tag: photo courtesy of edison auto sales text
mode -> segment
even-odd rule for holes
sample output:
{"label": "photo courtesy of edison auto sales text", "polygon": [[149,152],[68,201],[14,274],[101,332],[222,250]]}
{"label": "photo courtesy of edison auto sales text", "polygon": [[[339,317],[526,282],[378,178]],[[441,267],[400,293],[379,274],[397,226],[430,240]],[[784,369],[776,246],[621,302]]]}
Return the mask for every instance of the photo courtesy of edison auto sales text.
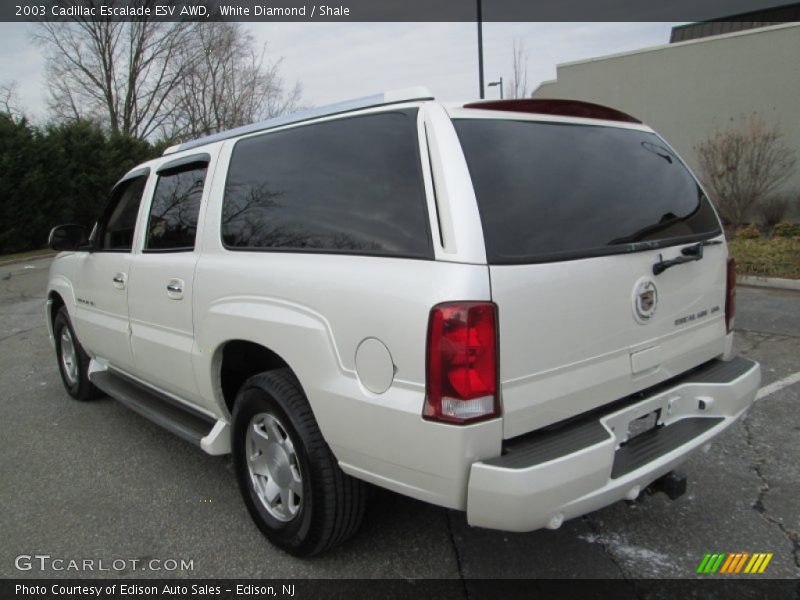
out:
{"label": "photo courtesy of edison auto sales text", "polygon": [[31,596],[35,597],[56,596],[84,597],[125,596],[156,596],[167,597],[171,596],[184,597],[188,595],[208,597],[218,596],[225,592],[238,596],[261,597],[276,597],[293,598],[297,592],[294,584],[283,584],[279,587],[273,585],[239,584],[229,586],[196,584],[185,585],[174,583],[154,585],[144,585],[125,583],[72,585],[55,584],[37,585],[16,584],[14,589],[17,597]]}

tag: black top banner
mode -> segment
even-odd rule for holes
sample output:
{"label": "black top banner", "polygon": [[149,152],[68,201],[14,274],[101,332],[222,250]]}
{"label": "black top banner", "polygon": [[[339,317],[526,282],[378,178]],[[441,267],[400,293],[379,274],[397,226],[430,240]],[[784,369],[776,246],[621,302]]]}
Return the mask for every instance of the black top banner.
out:
{"label": "black top banner", "polygon": [[326,22],[473,22],[479,19],[486,22],[625,21],[702,21],[722,18],[784,5],[786,1],[754,0],[672,0],[664,1],[642,0],[328,0],[317,1],[311,0],[4,0],[0,5],[0,22],[96,20],[129,21],[145,20],[164,21]]}

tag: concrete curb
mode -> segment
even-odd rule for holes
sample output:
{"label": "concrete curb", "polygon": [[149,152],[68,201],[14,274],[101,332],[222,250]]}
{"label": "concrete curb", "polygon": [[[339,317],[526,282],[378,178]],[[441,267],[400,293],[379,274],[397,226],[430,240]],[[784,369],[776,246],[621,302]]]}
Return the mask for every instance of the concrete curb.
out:
{"label": "concrete curb", "polygon": [[791,290],[800,291],[800,280],[780,278],[774,278],[747,276],[737,276],[737,284],[745,286]]}

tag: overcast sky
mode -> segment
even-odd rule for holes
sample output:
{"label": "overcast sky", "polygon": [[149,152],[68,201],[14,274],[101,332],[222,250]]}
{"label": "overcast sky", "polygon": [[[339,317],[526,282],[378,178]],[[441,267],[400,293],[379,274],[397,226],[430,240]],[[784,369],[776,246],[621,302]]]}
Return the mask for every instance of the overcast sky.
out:
{"label": "overcast sky", "polygon": [[[304,86],[303,105],[319,105],[388,90],[424,84],[441,100],[466,100],[478,97],[476,24],[472,23],[252,23],[247,25],[259,42],[268,42],[268,55],[274,59],[283,57],[282,74],[289,83],[299,80]],[[487,83],[502,75],[507,80],[511,75],[512,43],[514,39],[522,41],[529,56],[528,79],[531,90],[544,80],[556,78],[556,64],[668,43],[672,23],[485,23],[484,28],[484,58]],[[40,49],[30,39],[30,24],[0,23],[0,83],[16,80],[22,105],[27,114],[38,120],[46,118],[44,64]],[[497,97],[497,87],[487,89],[487,97]]]}

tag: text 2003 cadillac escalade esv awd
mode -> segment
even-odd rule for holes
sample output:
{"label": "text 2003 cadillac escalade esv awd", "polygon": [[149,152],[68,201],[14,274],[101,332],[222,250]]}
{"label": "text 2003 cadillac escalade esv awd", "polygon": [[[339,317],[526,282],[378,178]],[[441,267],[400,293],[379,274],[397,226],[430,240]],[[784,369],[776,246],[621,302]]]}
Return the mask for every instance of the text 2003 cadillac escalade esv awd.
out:
{"label": "text 2003 cadillac escalade esv awd", "polygon": [[443,106],[422,88],[366,98],[260,123],[176,146],[123,176],[90,236],[73,224],[53,229],[50,245],[61,251],[50,270],[47,312],[62,377],[69,395],[85,400],[103,391],[215,455],[232,452],[243,497],[255,522],[272,542],[297,556],[318,553],[350,537],[361,523],[367,482],[435,504],[464,511],[473,526],[519,531],[550,527],[619,500],[632,499],[654,482],[677,481],[672,470],[741,417],[752,403],[761,375],[756,362],[731,356],[735,279],[719,220],[698,182],[668,144],[648,127],[620,111],[582,102],[526,99]]}

